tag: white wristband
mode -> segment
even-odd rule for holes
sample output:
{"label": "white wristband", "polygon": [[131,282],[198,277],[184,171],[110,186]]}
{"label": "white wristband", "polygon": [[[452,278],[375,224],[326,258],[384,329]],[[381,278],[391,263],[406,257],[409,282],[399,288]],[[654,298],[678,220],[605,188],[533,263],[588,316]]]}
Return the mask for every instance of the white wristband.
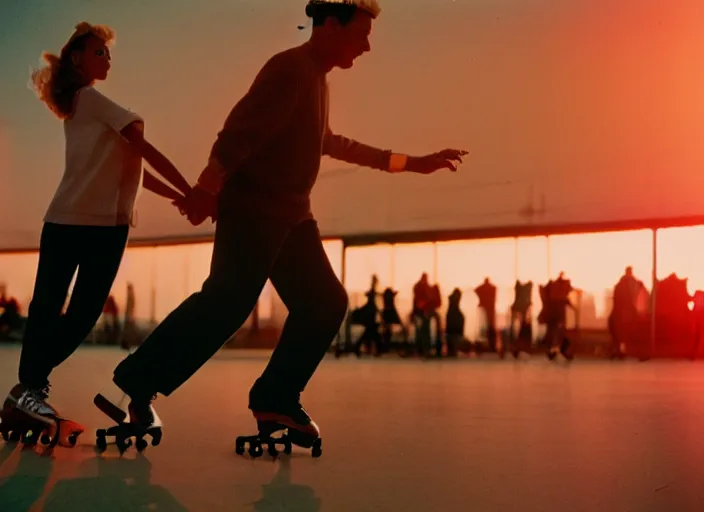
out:
{"label": "white wristband", "polygon": [[392,153],[390,157],[389,166],[389,172],[394,173],[401,172],[405,171],[408,159],[408,155]]}

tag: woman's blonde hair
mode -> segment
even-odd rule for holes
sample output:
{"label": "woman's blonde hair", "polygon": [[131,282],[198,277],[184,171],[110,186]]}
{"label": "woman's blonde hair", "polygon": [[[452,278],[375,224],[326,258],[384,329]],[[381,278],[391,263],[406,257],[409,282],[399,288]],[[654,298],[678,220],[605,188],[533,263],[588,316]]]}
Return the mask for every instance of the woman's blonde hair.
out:
{"label": "woman's blonde hair", "polygon": [[115,32],[110,28],[103,25],[92,25],[86,22],[81,22],[76,26],[73,34],[58,55],[46,52],[41,55],[46,65],[33,71],[31,75],[31,86],[41,101],[60,119],[65,119],[72,114],[75,95],[81,87],[88,85],[73,63],[72,54],[85,48],[86,41],[91,37],[96,37],[108,45],[115,40]]}

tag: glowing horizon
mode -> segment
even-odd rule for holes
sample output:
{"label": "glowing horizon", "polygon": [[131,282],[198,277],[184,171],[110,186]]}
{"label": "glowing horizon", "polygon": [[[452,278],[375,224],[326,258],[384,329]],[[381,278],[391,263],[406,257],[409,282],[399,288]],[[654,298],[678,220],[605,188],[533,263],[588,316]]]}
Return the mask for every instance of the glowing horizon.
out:
{"label": "glowing horizon", "polygon": [[[497,327],[504,328],[508,325],[516,280],[533,282],[533,315],[534,332],[538,332],[537,316],[541,306],[538,287],[563,272],[576,288],[584,291],[580,328],[604,329],[611,306],[612,289],[628,265],[633,267],[635,275],[649,291],[652,287],[652,232],[648,230],[631,231],[479,240],[462,240],[433,243],[407,244],[381,244],[348,247],[343,255],[342,240],[325,240],[324,247],[337,276],[341,279],[344,258],[344,284],[350,297],[350,310],[362,306],[374,273],[379,278],[378,291],[390,287],[398,291],[396,305],[403,320],[407,321],[411,308],[413,286],[423,272],[428,273],[430,282],[439,285],[442,299],[440,314],[444,318],[448,296],[455,287],[463,292],[461,307],[466,316],[466,334],[476,338],[484,321],[474,290],[487,276],[497,288]],[[212,242],[171,246],[128,248],[111,293],[122,311],[125,305],[127,282],[135,284],[136,316],[143,321],[161,320],[190,294],[199,290],[209,271]],[[672,273],[688,279],[689,294],[704,289],[704,272],[690,255],[697,253],[692,247],[704,247],[704,225],[685,228],[658,229],[658,279],[663,279]],[[31,297],[38,258],[37,252],[17,254],[0,254],[0,282],[6,284],[8,293],[18,299],[25,313]],[[269,281],[260,297],[259,308],[260,321],[265,325],[281,326],[286,316],[285,307]]]}

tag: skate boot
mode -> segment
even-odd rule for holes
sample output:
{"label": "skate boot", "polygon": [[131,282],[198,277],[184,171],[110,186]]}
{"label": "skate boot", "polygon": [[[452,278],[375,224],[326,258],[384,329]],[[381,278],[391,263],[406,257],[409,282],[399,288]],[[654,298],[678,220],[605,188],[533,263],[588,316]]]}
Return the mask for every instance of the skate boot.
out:
{"label": "skate boot", "polygon": [[43,386],[35,388],[27,387],[19,383],[14,386],[7,396],[3,408],[13,408],[31,418],[49,425],[54,423],[54,417],[58,416],[58,411],[48,404],[47,400],[49,395],[50,385],[48,382]]}
{"label": "skate boot", "polygon": [[85,430],[83,426],[60,416],[59,412],[47,402],[50,386],[48,382],[41,387],[33,388],[19,384],[15,385],[6,397],[0,416],[0,433],[4,440],[13,442],[22,441],[24,445],[35,446],[38,441],[53,448],[57,445],[72,447],[76,445],[78,438]]}
{"label": "skate boot", "polygon": [[120,405],[127,396],[123,395],[122,400],[115,402],[107,398],[102,394],[97,394],[94,399],[94,404],[105,414],[118,424],[107,429],[99,429],[96,433],[96,449],[101,452],[107,448],[107,437],[113,437],[121,455],[132,445],[132,437],[136,439],[135,447],[141,453],[149,444],[144,438],[148,434],[151,438],[151,446],[158,446],[162,438],[162,422],[150,402],[156,399],[156,395],[132,398],[126,412]]}
{"label": "skate boot", "polygon": [[[322,453],[322,442],[319,428],[300,404],[300,398],[298,394],[290,398],[275,397],[257,392],[256,385],[250,393],[250,402],[249,407],[256,421],[259,433],[255,436],[246,436],[238,437],[236,441],[236,453],[240,454],[244,453],[245,444],[249,443],[249,454],[253,457],[261,456],[263,452],[262,444],[268,445],[268,453],[273,456],[277,456],[276,444],[283,444],[285,454],[290,453],[292,444],[306,448],[310,448],[313,457],[320,457]],[[286,431],[280,438],[273,438],[272,434],[281,431]]]}
{"label": "skate boot", "polygon": [[41,437],[55,423],[51,416],[55,411],[45,401],[48,396],[48,390],[38,389],[30,389],[18,383],[9,392],[0,411],[0,434],[5,442],[21,442],[28,446],[35,446]]}

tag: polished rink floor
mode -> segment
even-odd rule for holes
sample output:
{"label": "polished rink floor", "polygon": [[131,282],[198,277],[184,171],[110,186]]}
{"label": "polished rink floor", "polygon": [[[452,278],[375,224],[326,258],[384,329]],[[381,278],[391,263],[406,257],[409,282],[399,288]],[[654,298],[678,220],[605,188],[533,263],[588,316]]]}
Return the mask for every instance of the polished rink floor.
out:
{"label": "polished rink floor", "polygon": [[[685,361],[618,362],[577,360],[571,364],[552,364],[543,359],[427,361],[391,359],[326,359],[304,396],[305,406],[323,429],[323,456],[316,460],[300,449],[275,461],[267,456],[254,460],[233,454],[235,436],[253,433],[254,423],[246,408],[248,388],[267,361],[265,352],[223,351],[171,398],[160,397],[155,404],[165,424],[163,443],[138,455],[132,448],[121,459],[113,446],[100,456],[93,449],[93,430],[111,424],[92,404],[92,395],[110,385],[111,370],[124,353],[112,348],[83,348],[53,375],[53,401],[68,417],[84,423],[89,429],[75,449],[58,448],[51,453],[0,443],[0,512],[30,511],[320,511],[704,511],[704,364]],[[14,385],[19,347],[0,345],[0,392]]]}

